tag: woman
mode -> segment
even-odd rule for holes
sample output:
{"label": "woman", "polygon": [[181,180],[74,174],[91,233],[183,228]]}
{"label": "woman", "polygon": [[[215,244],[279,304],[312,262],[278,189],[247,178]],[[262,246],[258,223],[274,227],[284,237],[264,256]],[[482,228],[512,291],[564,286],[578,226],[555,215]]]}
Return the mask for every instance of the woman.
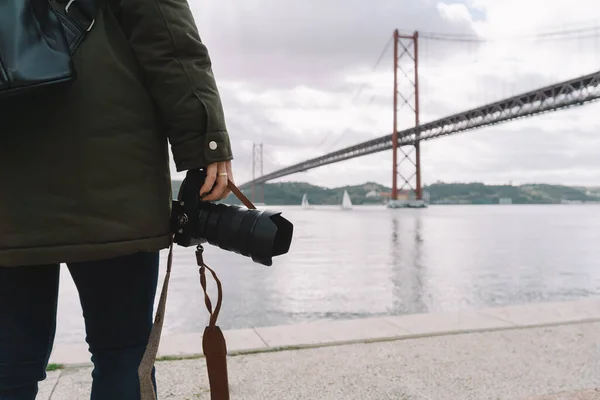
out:
{"label": "woman", "polygon": [[[118,0],[102,8],[92,28],[73,56],[78,78],[66,91],[41,94],[0,104],[2,143],[0,147],[0,368],[0,400],[34,400],[39,381],[43,381],[54,338],[60,263],[66,263],[78,289],[86,325],[86,339],[94,362],[92,399],[128,400],[140,398],[137,370],[149,337],[158,275],[159,251],[170,245],[169,221],[171,196],[168,143],[178,171],[205,167],[209,176],[200,191],[209,202],[227,197],[226,182],[233,179],[231,167],[232,154],[222,108],[207,49],[201,41],[186,0]],[[70,6],[75,13],[77,0]]]}

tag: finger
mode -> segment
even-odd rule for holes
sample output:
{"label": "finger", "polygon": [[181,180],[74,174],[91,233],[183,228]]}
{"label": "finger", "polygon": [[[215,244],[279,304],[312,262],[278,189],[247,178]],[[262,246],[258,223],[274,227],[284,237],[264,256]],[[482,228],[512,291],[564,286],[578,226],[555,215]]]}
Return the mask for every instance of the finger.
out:
{"label": "finger", "polygon": [[[219,163],[217,179],[217,184],[221,183],[218,177],[223,176],[223,172],[227,174],[227,182],[223,182],[224,186],[225,186],[222,192],[218,196],[217,200],[222,200],[226,198],[230,195],[231,191],[229,188],[229,184],[230,180],[233,184],[232,178],[233,178],[232,174],[231,161],[227,161],[225,162]],[[215,190],[216,194],[219,191]]]}
{"label": "finger", "polygon": [[[226,168],[228,175],[228,185],[229,183],[229,182],[234,183],[232,169],[231,161],[227,161],[229,162],[226,162]],[[222,195],[221,200],[227,198],[231,193],[231,191],[228,186],[227,186]]]}
{"label": "finger", "polygon": [[200,189],[200,196],[204,198],[203,196],[209,193],[212,189],[215,183],[217,175],[217,163],[213,163],[208,166],[206,170],[206,178],[204,183]]}
{"label": "finger", "polygon": [[219,200],[221,197],[226,187],[227,183],[227,177],[224,175],[220,176],[218,176],[217,179],[216,183],[211,192],[203,198],[203,200],[208,201],[212,201]]}
{"label": "finger", "polygon": [[[225,186],[219,197],[219,200],[222,200],[229,196],[230,192],[230,188],[229,190],[228,185],[229,184],[228,179],[226,183],[225,181]],[[223,180],[225,180],[224,178]]]}
{"label": "finger", "polygon": [[220,162],[217,169],[216,183],[212,189],[211,193],[203,199],[207,201],[212,201],[219,200],[227,186],[228,181],[226,173],[226,168],[224,163]]}
{"label": "finger", "polygon": [[219,198],[219,200],[222,200],[226,198],[231,194],[231,191],[227,186],[221,194]]}
{"label": "finger", "polygon": [[227,161],[229,162],[226,162],[226,170],[228,174],[228,180],[232,182],[234,182],[233,172],[232,165],[231,161]]}

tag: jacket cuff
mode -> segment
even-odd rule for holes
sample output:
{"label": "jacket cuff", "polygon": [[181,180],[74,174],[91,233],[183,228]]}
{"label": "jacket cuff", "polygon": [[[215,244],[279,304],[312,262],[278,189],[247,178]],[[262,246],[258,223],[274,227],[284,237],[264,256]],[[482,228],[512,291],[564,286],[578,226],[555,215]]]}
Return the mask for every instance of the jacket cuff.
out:
{"label": "jacket cuff", "polygon": [[171,145],[175,164],[178,172],[200,168],[204,168],[211,164],[216,162],[229,161],[233,159],[229,136],[226,131],[215,131],[200,135],[189,135],[191,140]]}

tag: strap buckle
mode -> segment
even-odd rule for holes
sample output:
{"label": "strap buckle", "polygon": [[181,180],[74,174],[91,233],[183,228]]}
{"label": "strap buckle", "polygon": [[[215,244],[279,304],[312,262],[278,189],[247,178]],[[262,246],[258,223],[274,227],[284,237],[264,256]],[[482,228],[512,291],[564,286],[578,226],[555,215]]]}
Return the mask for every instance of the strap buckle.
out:
{"label": "strap buckle", "polygon": [[[76,0],[69,0],[64,9],[65,10],[65,14],[68,14],[71,6]],[[92,18],[91,22],[87,29],[87,32],[91,31],[91,30],[95,23],[95,18]]]}

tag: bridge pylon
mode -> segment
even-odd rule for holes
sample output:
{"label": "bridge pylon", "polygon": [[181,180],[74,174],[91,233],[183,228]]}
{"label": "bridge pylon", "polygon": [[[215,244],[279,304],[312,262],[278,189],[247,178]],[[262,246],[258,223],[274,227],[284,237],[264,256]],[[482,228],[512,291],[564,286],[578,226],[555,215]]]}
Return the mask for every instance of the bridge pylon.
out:
{"label": "bridge pylon", "polygon": [[[398,191],[408,188],[413,191],[417,200],[422,200],[421,169],[420,157],[419,108],[418,41],[418,32],[416,31],[411,35],[401,35],[397,28],[393,34],[394,54],[393,113],[392,150],[393,171],[391,200],[398,200]],[[402,101],[401,107],[406,105],[414,112],[415,128],[413,145],[399,147],[398,125],[399,96]],[[412,79],[409,75],[400,65],[400,61],[404,56],[411,59],[414,66],[414,75]],[[399,70],[410,83],[410,89],[402,94],[399,90],[398,80]],[[412,165],[407,172],[400,172],[398,166],[403,163]],[[398,189],[398,176],[402,179],[402,186]],[[402,155],[402,159],[398,161],[399,151]],[[398,54],[401,47],[403,52]],[[414,151],[414,160],[411,156]],[[413,105],[410,104],[413,97]],[[414,178],[415,184],[411,184]],[[409,146],[409,150],[404,149]]]}

